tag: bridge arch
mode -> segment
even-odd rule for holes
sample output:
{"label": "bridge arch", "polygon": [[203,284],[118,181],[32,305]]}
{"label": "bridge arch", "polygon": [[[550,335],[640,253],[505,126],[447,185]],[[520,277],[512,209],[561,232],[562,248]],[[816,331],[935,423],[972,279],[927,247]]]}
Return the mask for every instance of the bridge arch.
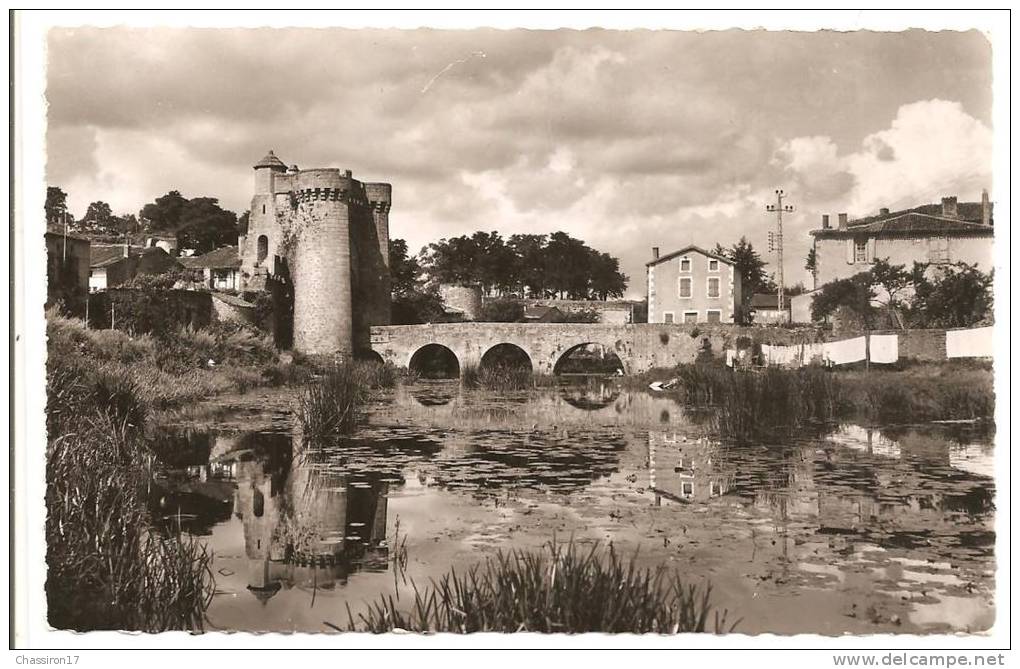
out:
{"label": "bridge arch", "polygon": [[554,375],[574,373],[603,374],[616,374],[618,369],[626,374],[627,367],[624,361],[616,352],[613,347],[598,341],[588,341],[574,344],[555,357],[552,369]]}
{"label": "bridge arch", "polygon": [[417,373],[424,378],[459,378],[461,363],[454,351],[442,344],[431,342],[418,347],[409,357],[406,365],[408,370]]}
{"label": "bridge arch", "polygon": [[533,359],[526,349],[518,344],[510,342],[502,342],[490,346],[479,358],[479,368],[502,366],[525,369],[533,374],[535,366]]}

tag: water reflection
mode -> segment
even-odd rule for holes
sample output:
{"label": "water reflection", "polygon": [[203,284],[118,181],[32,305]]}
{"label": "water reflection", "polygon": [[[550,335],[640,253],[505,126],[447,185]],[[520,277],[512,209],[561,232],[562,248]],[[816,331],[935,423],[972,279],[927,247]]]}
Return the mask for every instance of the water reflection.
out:
{"label": "water reflection", "polygon": [[[504,394],[459,389],[459,384],[426,384],[400,389],[372,409],[367,422],[351,437],[307,447],[292,433],[223,433],[192,429],[159,436],[162,465],[153,484],[152,507],[192,533],[207,535],[216,553],[218,596],[210,615],[230,629],[319,629],[322,619],[343,623],[348,601],[354,606],[392,590],[387,537],[399,518],[418,581],[476,563],[489,550],[542,544],[553,534],[611,541],[625,551],[639,548],[651,562],[681,559],[692,578],[711,578],[727,603],[745,615],[744,630],[774,631],[797,616],[798,606],[789,599],[814,591],[849,602],[865,593],[878,612],[872,618],[888,623],[893,615],[924,628],[981,626],[994,614],[986,598],[994,565],[994,492],[990,433],[980,426],[836,427],[820,438],[809,434],[777,444],[732,444],[709,437],[702,425],[670,399],[606,386]],[[940,619],[939,601],[968,599],[967,619]],[[811,631],[847,630],[842,613],[829,611]],[[450,396],[445,405],[421,403],[421,392]],[[780,608],[755,608],[768,597],[778,598]]]}

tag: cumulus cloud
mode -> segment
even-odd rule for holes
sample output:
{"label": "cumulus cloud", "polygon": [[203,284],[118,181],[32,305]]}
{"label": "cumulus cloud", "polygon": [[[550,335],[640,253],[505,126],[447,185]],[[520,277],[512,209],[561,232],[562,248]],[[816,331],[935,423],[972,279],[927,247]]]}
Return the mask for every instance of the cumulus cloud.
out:
{"label": "cumulus cloud", "polygon": [[731,244],[745,234],[760,248],[771,223],[763,207],[773,189],[784,186],[799,205],[786,236],[793,256],[805,251],[817,213],[829,207],[853,211],[925,201],[954,189],[964,198],[988,183],[990,58],[985,38],[977,33],[846,33],[537,31],[233,30],[81,28],[52,30],[48,45],[48,179],[68,192],[71,211],[82,214],[90,201],[104,199],[118,212],[134,211],[169,189],[216,197],[239,213],[251,202],[251,165],[271,147],[289,164],[349,168],[361,179],[394,183],[393,236],[406,238],[413,251],[436,239],[483,229],[510,233],[564,230],[620,257],[634,295],[643,291],[643,265],[652,246]]}

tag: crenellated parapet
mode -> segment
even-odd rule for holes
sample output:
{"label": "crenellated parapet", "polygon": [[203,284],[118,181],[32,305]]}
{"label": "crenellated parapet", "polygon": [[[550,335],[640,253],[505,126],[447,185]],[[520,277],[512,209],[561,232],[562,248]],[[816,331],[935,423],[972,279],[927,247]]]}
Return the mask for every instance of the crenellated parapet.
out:
{"label": "crenellated parapet", "polygon": [[388,213],[391,207],[391,203],[387,201],[369,201],[369,205],[374,212],[381,213]]}
{"label": "crenellated parapet", "polygon": [[307,188],[293,191],[292,191],[295,202],[304,203],[323,201],[343,202],[349,205],[369,205],[362,194],[351,188]]}

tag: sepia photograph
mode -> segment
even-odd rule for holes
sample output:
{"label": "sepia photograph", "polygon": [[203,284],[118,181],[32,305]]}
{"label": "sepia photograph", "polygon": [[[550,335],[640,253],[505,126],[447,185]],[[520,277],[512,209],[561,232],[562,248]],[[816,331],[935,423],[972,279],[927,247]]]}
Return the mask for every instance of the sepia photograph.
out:
{"label": "sepia photograph", "polygon": [[1009,186],[1008,13],[779,13],[767,23],[732,13],[640,15],[637,24],[477,13],[463,26],[427,13],[374,19],[296,12],[246,18],[245,13],[31,13],[12,14],[12,37],[38,61],[17,69],[13,275],[20,372],[12,473],[19,496],[12,512],[12,595],[26,606],[11,643],[153,646],[199,644],[386,644],[394,637],[453,647],[474,633],[504,633],[500,646],[560,643],[799,647],[989,647],[1008,643],[1008,320]]}

